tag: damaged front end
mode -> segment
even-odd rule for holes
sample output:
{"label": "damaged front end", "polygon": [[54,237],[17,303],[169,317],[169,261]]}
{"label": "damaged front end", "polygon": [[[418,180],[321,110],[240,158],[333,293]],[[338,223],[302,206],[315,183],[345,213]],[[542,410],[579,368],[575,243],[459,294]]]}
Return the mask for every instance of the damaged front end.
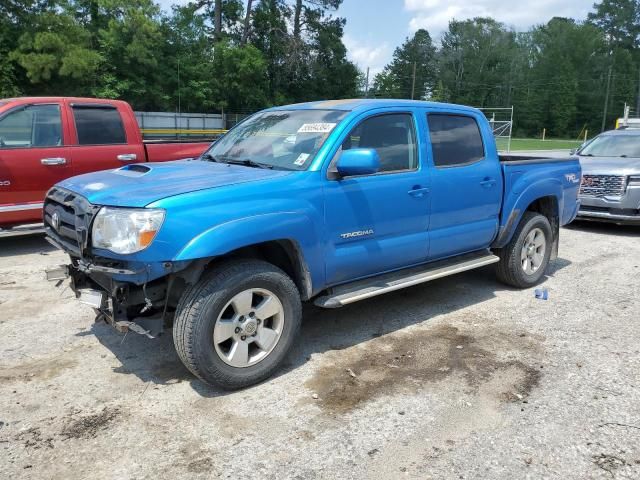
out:
{"label": "damaged front end", "polygon": [[108,323],[121,332],[131,331],[153,338],[163,333],[164,329],[171,326],[175,309],[185,287],[199,276],[203,268],[202,262],[143,262],[132,259],[126,261],[107,257],[108,252],[91,248],[91,229],[93,221],[101,207],[90,204],[84,197],[56,186],[48,193],[44,207],[44,220],[47,241],[70,255],[70,264],[46,269],[47,280],[58,282],[58,286],[68,279],[72,290],[79,301],[92,307],[96,313],[96,320]]}

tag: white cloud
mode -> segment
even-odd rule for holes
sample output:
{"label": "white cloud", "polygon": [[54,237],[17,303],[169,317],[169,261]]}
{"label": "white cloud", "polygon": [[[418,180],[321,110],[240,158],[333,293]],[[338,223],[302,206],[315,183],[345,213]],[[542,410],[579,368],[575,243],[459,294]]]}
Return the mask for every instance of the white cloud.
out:
{"label": "white cloud", "polygon": [[380,43],[377,41],[370,42],[356,39],[346,33],[343,38],[343,42],[347,48],[348,58],[356,64],[362,70],[366,73],[367,66],[370,68],[370,80],[382,70],[389,58],[391,49],[386,42]]}
{"label": "white cloud", "polygon": [[481,16],[489,16],[517,30],[525,30],[533,25],[545,23],[554,16],[567,17],[583,20],[591,9],[594,0],[538,0],[531,2],[525,2],[521,0],[510,2],[503,0],[404,0],[404,8],[413,15],[409,23],[409,31],[414,32],[420,28],[425,28],[436,38],[447,29],[450,19],[463,20]]}

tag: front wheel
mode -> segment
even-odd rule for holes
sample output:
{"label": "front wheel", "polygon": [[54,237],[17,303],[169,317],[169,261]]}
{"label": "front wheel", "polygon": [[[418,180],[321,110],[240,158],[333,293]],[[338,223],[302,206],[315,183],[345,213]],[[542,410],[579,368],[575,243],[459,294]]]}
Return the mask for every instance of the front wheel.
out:
{"label": "front wheel", "polygon": [[539,283],[545,272],[549,262],[553,242],[552,229],[548,219],[543,215],[533,212],[525,212],[509,244],[498,252],[500,260],[497,266],[497,276],[500,281],[509,285],[520,288],[527,288]]}
{"label": "front wheel", "polygon": [[298,291],[292,280],[278,268],[264,261],[252,260],[236,260],[217,267],[185,293],[177,308],[173,332],[175,347],[182,361],[190,371],[205,382],[227,389],[237,389],[257,383],[271,376],[278,368],[293,344],[301,322],[301,304]]}

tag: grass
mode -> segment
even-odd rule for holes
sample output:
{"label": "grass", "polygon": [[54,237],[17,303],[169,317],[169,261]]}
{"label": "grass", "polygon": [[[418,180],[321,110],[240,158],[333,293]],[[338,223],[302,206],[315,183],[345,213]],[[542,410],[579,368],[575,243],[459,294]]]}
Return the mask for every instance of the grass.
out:
{"label": "grass", "polygon": [[[573,149],[584,143],[580,140],[552,139],[540,140],[542,139],[530,139],[512,138],[511,143],[511,151],[534,150],[560,150],[564,149],[568,150]],[[507,139],[499,138],[497,141],[498,149],[506,152],[508,143]]]}

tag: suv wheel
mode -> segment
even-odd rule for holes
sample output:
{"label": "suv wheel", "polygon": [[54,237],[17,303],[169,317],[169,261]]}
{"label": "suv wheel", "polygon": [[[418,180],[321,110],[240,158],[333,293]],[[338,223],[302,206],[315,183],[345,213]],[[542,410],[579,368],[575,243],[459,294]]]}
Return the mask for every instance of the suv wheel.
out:
{"label": "suv wheel", "polygon": [[520,288],[528,288],[540,282],[545,272],[549,262],[553,240],[551,226],[546,216],[533,212],[525,212],[509,244],[498,252],[500,260],[497,266],[497,275],[499,280],[509,285]]}
{"label": "suv wheel", "polygon": [[271,376],[279,367],[293,344],[301,322],[301,305],[299,293],[293,281],[281,270],[267,262],[256,260],[237,260],[219,266],[185,292],[177,308],[173,332],[175,347],[182,361],[191,372],[205,382],[227,389],[237,389],[257,383]]}

